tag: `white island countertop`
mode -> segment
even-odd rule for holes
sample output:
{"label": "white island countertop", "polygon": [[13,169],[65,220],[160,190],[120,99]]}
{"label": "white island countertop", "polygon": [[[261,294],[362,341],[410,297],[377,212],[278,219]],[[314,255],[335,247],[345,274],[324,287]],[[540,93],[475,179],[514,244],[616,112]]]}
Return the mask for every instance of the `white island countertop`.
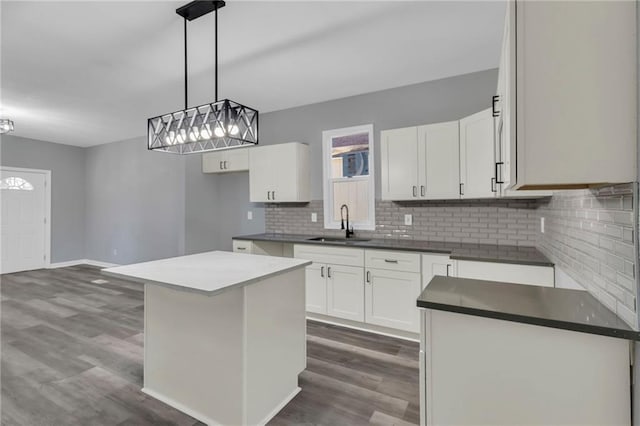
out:
{"label": "white island countertop", "polygon": [[105,274],[141,282],[147,284],[155,284],[188,291],[193,291],[213,295],[233,287],[242,286],[275,275],[306,266],[312,264],[309,260],[256,255],[219,251],[213,251],[198,254],[183,256],[103,269]]}

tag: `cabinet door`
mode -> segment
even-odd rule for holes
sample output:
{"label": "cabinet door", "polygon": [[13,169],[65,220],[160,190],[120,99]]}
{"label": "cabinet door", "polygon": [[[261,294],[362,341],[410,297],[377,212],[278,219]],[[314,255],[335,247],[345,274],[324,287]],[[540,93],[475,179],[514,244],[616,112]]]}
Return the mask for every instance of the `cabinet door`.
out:
{"label": "cabinet door", "polygon": [[448,255],[430,254],[422,254],[422,289],[424,289],[430,282],[433,277],[437,275],[442,276],[456,276],[456,265],[455,261],[450,259]]}
{"label": "cabinet door", "polygon": [[460,199],[459,164],[459,128],[458,121],[424,125],[418,128],[419,144],[420,176],[422,180],[420,184],[420,195],[426,199]]}
{"label": "cabinet door", "polygon": [[461,198],[473,199],[482,198],[495,198],[496,190],[494,171],[495,167],[493,126],[494,122],[491,108],[490,108],[460,120],[460,182],[463,189]]}
{"label": "cabinet door", "polygon": [[360,267],[354,267],[328,264],[326,272],[327,278],[327,314],[333,316],[360,322],[364,321],[364,269]]}
{"label": "cabinet door", "polygon": [[419,198],[418,167],[418,139],[417,127],[381,131],[381,179],[382,185],[381,194],[382,200],[410,200]]}
{"label": "cabinet door", "polygon": [[305,268],[306,292],[306,311],[322,314],[327,314],[327,296],[326,265],[314,263]]}
{"label": "cabinet door", "polygon": [[225,151],[224,152],[223,165],[225,172],[237,171],[241,171],[248,170],[249,168],[248,148],[237,148]]}
{"label": "cabinet door", "polygon": [[271,191],[273,191],[274,175],[274,169],[276,165],[272,163],[271,147],[258,147],[249,149],[250,181],[250,202],[271,202]]}
{"label": "cabinet door", "polygon": [[280,144],[271,146],[270,155],[271,167],[273,168],[274,174],[274,184],[271,195],[274,201],[285,202],[289,201],[294,202],[298,200],[298,191],[297,172],[298,154],[296,144]]}
{"label": "cabinet door", "polygon": [[416,301],[420,293],[420,274],[372,269],[367,269],[365,279],[365,322],[372,324],[415,332],[419,332],[419,311],[416,305]]}
{"label": "cabinet door", "polygon": [[202,167],[203,173],[220,173],[224,171],[224,167],[223,151],[218,151],[216,152],[211,152],[202,154]]}

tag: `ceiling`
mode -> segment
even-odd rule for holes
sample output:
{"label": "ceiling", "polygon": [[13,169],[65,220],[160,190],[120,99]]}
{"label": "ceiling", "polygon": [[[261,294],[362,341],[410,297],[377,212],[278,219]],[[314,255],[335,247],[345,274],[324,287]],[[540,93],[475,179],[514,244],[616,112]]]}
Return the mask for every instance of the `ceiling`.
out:
{"label": "ceiling", "polygon": [[[505,7],[503,1],[416,1],[316,2],[229,1],[219,14],[220,95],[266,112],[493,68],[498,65]],[[115,2],[2,1],[0,5],[1,67],[0,117],[15,120],[15,135],[71,145],[89,146],[146,135],[146,118],[184,108],[183,22],[174,10],[186,2],[161,1]],[[189,105],[213,102],[213,14],[189,22]]]}

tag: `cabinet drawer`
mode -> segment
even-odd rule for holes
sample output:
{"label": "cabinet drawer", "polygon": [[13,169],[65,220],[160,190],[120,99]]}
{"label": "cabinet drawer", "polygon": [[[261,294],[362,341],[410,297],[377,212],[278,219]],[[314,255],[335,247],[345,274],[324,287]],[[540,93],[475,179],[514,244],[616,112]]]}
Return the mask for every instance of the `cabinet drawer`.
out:
{"label": "cabinet drawer", "polygon": [[294,245],[294,257],[304,259],[310,260],[314,262],[341,265],[362,267],[364,264],[364,249],[336,247],[332,247],[309,245]]}
{"label": "cabinet drawer", "polygon": [[466,278],[523,284],[551,287],[554,287],[554,267],[526,265],[486,262],[468,261],[457,260],[457,276],[460,278]]}
{"label": "cabinet drawer", "polygon": [[420,254],[398,251],[365,250],[365,264],[367,268],[371,268],[398,271],[420,273]]}
{"label": "cabinet drawer", "polygon": [[252,241],[242,240],[233,240],[232,245],[233,243],[233,252],[244,253],[252,253],[253,249],[253,245]]}

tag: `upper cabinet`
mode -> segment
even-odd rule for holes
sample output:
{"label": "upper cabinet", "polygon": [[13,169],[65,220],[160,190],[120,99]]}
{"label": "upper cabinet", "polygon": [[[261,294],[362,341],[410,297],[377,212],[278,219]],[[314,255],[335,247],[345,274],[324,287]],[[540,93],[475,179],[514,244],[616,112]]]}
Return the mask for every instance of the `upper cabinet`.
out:
{"label": "upper cabinet", "polygon": [[636,2],[535,2],[518,0],[507,2],[507,13],[497,92],[496,131],[497,177],[505,189],[560,189],[585,187],[606,183],[636,181],[637,121],[637,49]]}
{"label": "upper cabinet", "polygon": [[493,198],[498,194],[494,167],[495,163],[494,148],[494,122],[491,109],[487,109],[460,120],[460,172],[461,198]]}
{"label": "upper cabinet", "polygon": [[309,145],[295,142],[288,143],[255,147],[249,150],[250,180],[250,202],[310,202]]}
{"label": "upper cabinet", "polygon": [[249,170],[249,148],[236,148],[238,149],[233,149],[204,153],[202,156],[202,161],[203,173],[225,173],[230,172],[245,171]]}
{"label": "upper cabinet", "polygon": [[381,194],[383,200],[458,199],[460,195],[459,174],[459,136],[458,121],[451,122],[381,131],[381,179],[382,185]]}

